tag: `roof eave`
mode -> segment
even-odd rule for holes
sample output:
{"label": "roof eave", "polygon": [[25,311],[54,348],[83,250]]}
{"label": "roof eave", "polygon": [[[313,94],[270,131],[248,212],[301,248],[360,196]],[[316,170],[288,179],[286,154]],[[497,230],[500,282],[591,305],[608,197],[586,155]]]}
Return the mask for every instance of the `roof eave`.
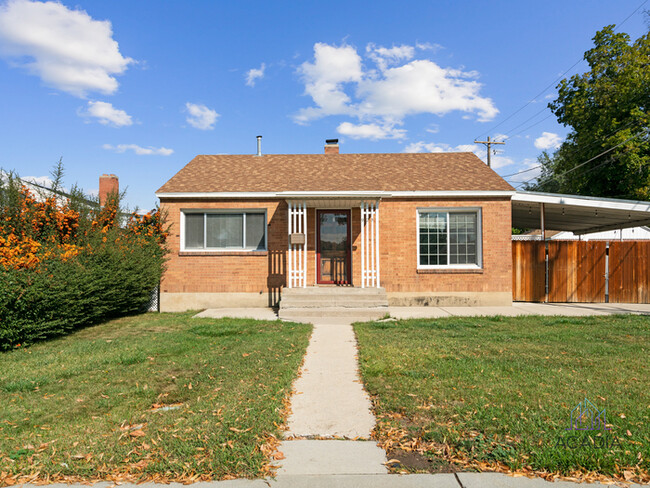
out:
{"label": "roof eave", "polygon": [[511,197],[517,192],[504,190],[460,190],[458,191],[292,191],[270,192],[157,192],[156,196],[160,199],[249,199],[272,198],[294,199],[301,198],[388,198],[395,197],[408,198],[437,197],[441,198],[446,197],[466,198],[483,197]]}

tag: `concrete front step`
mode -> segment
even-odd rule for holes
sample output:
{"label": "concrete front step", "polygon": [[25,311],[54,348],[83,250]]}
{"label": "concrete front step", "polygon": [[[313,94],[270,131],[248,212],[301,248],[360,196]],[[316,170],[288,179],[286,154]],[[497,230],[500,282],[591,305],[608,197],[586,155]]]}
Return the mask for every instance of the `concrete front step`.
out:
{"label": "concrete front step", "polygon": [[344,296],[355,295],[381,295],[385,296],[386,293],[384,288],[365,288],[349,286],[310,286],[303,288],[283,288],[282,292],[283,296],[304,295],[312,296],[321,295],[340,295]]}
{"label": "concrete front step", "polygon": [[313,318],[342,317],[351,318],[361,320],[375,320],[385,317],[389,310],[387,306],[379,307],[363,307],[359,308],[347,307],[327,307],[315,308],[311,307],[301,308],[279,308],[278,317],[282,320],[296,320]]}
{"label": "concrete front step", "polygon": [[280,304],[280,309],[291,309],[326,308],[330,307],[359,309],[364,308],[387,307],[388,303],[386,292],[383,288],[334,287],[308,287],[306,288],[287,288],[283,289]]}
{"label": "concrete front step", "polygon": [[387,306],[387,301],[386,297],[374,296],[367,296],[357,295],[348,297],[332,296],[283,296],[280,303],[281,309],[301,308],[345,307],[358,308]]}

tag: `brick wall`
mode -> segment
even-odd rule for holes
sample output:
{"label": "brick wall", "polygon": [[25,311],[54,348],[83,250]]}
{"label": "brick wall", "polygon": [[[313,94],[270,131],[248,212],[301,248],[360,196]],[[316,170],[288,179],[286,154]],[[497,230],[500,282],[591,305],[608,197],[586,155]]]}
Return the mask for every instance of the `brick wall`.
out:
{"label": "brick wall", "polygon": [[[381,284],[389,292],[510,292],[512,287],[511,232],[511,204],[508,198],[475,200],[456,200],[444,199],[434,200],[392,199],[382,201],[379,207]],[[269,294],[275,297],[285,282],[286,274],[287,224],[287,205],[285,201],[269,200],[198,200],[179,202],[169,199],[162,199],[161,206],[168,216],[168,222],[171,226],[168,244],[170,253],[161,288],[163,293],[207,293],[240,292]],[[482,207],[482,232],[483,270],[470,272],[417,270],[417,209],[423,207]],[[267,209],[268,252],[224,252],[180,253],[180,221],[181,209]],[[352,285],[361,286],[360,211],[358,207],[352,209]],[[314,285],[316,273],[315,252],[315,208],[308,210],[308,234],[307,285]]]}
{"label": "brick wall", "polygon": [[[266,293],[270,290],[277,289],[284,284],[287,241],[287,205],[285,201],[269,200],[256,201],[244,200],[205,201],[197,200],[180,202],[162,199],[161,204],[162,211],[167,213],[167,221],[170,226],[170,235],[167,244],[169,251],[167,266],[161,285],[161,293],[176,293],[199,292],[205,293],[236,292]],[[180,225],[181,209],[267,209],[267,235],[268,251],[213,252],[180,252]]]}
{"label": "brick wall", "polygon": [[[379,207],[380,237],[380,260],[381,284],[389,292],[510,292],[512,287],[511,202],[508,198],[484,200],[405,200],[394,199],[382,201]],[[442,208],[454,207],[480,207],[482,211],[482,242],[483,266],[481,270],[417,270],[417,209],[429,207]]]}

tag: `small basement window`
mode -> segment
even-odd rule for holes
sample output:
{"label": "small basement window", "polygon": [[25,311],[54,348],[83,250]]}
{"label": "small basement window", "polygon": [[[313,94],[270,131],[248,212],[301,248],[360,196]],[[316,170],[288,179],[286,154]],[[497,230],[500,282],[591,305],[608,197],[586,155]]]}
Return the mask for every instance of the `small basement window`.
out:
{"label": "small basement window", "polygon": [[230,212],[182,212],[184,225],[182,250],[266,250],[267,246],[266,225],[266,211],[234,211]]}
{"label": "small basement window", "polygon": [[455,208],[453,209],[422,209],[418,211],[418,268],[427,269],[450,268],[480,268],[482,263],[481,248],[481,214],[480,209]]}

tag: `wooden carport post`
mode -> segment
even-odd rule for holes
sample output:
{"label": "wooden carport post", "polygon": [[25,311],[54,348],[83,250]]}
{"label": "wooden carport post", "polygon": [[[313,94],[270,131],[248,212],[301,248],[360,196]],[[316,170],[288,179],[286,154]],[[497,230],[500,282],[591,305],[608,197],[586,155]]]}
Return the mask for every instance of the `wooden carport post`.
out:
{"label": "wooden carport post", "polygon": [[545,267],[545,295],[544,302],[548,304],[549,294],[549,263],[548,248],[546,240],[545,215],[545,206],[543,202],[540,205],[541,234],[544,245]]}

